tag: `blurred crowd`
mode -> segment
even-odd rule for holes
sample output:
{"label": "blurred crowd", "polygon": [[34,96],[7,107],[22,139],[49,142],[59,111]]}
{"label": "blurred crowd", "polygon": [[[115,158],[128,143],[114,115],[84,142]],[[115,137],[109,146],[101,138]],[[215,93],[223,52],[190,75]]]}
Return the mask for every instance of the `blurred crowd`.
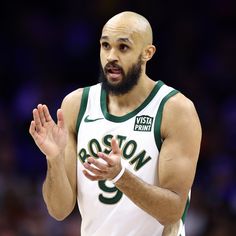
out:
{"label": "blurred crowd", "polygon": [[232,0],[214,0],[185,2],[177,1],[136,1],[108,0],[76,1],[22,2],[14,1],[0,3],[0,129],[0,236],[69,236],[80,235],[80,216],[77,208],[64,222],[57,222],[49,216],[42,198],[41,189],[46,171],[46,160],[34,144],[28,132],[29,125],[32,118],[32,110],[39,103],[46,103],[54,117],[65,95],[76,88],[91,85],[97,82],[99,70],[99,39],[103,24],[113,15],[125,10],[132,10],[144,15],[151,23],[154,33],[154,43],[157,47],[157,53],[147,67],[148,75],[155,80],[161,80],[181,91],[193,101],[198,111],[203,129],[202,146],[196,176],[192,190],[191,203],[186,222],[187,236],[217,236],[236,235],[236,135],[236,64],[236,36],[234,23],[236,19],[236,3]]}

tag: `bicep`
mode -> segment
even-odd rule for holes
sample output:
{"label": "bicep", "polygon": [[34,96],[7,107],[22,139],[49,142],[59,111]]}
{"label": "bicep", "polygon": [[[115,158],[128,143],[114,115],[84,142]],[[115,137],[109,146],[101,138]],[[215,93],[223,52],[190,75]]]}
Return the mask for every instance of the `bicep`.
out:
{"label": "bicep", "polygon": [[195,108],[191,102],[181,95],[176,95],[176,98],[166,104],[163,115],[162,127],[162,131],[164,138],[160,152],[158,171],[159,173],[159,183],[160,187],[166,188],[178,194],[185,203],[194,179],[200,146],[201,134],[201,127]]}

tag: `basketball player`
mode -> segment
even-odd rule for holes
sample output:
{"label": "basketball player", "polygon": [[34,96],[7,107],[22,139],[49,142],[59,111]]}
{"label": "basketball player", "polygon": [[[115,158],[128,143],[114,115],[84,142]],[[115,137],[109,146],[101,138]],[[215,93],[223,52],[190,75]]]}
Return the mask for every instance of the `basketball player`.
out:
{"label": "basketball player", "polygon": [[155,52],[155,47],[152,43],[152,30],[148,21],[142,16],[133,12],[122,12],[109,20],[103,28],[100,40],[100,57],[102,68],[99,84],[74,91],[64,98],[61,109],[57,110],[57,125],[52,119],[46,105],[39,104],[33,111],[33,118],[29,131],[40,150],[45,154],[48,166],[46,179],[43,185],[43,196],[50,215],[61,221],[71,213],[77,200],[82,218],[81,235],[86,236],[132,236],[185,235],[184,226],[184,221],[189,203],[190,191],[194,178],[199,153],[201,136],[201,128],[197,113],[192,102],[181,93],[159,81],[154,81],[146,75],[146,63],[151,59]]}

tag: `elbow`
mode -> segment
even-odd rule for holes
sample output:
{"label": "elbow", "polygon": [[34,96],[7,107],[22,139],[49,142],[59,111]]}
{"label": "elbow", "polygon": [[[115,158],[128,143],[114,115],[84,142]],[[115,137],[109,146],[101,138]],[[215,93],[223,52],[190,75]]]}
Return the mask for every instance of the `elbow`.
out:
{"label": "elbow", "polygon": [[51,200],[50,202],[46,197],[45,198],[44,196],[44,201],[48,212],[51,217],[58,221],[63,221],[73,210],[75,206],[75,201],[63,202],[62,201],[58,202],[53,202],[53,205]]}
{"label": "elbow", "polygon": [[59,215],[55,215],[54,213],[54,215],[49,213],[51,217],[58,221],[62,221],[67,217],[65,216]]}
{"label": "elbow", "polygon": [[53,218],[58,221],[62,221],[70,214],[68,213],[57,210],[54,210],[47,208],[48,210],[49,215]]}
{"label": "elbow", "polygon": [[161,224],[164,226],[170,225],[174,224],[180,220],[182,216],[182,211],[178,209],[178,210],[176,209],[175,211],[167,212],[161,216],[159,215],[155,217],[159,222]]}
{"label": "elbow", "polygon": [[66,217],[67,216],[55,215],[50,214],[52,217],[53,218],[58,221],[63,221]]}
{"label": "elbow", "polygon": [[157,219],[161,225],[162,224],[164,226],[166,226],[171,225],[179,221],[181,217],[168,217],[161,219]]}
{"label": "elbow", "polygon": [[58,221],[62,221],[68,216],[69,216],[72,211],[74,207],[74,205],[63,205],[65,206],[59,205],[61,206],[57,205],[52,205],[54,206],[46,204],[47,210],[50,216],[56,220]]}
{"label": "elbow", "polygon": [[183,215],[185,208],[185,201],[177,195],[175,201],[168,201],[165,205],[164,204],[162,210],[164,211],[159,211],[159,209],[156,209],[156,212],[155,217],[159,222],[161,224],[164,226],[176,224],[174,223],[179,222]]}

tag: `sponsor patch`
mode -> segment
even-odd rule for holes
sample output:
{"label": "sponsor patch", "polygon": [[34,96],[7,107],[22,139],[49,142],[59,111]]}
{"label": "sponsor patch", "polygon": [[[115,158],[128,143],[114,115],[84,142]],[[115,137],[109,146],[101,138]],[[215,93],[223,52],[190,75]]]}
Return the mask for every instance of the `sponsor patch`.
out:
{"label": "sponsor patch", "polygon": [[134,127],[134,131],[150,132],[152,128],[153,121],[153,117],[148,116],[144,115],[142,116],[136,116],[135,121]]}

